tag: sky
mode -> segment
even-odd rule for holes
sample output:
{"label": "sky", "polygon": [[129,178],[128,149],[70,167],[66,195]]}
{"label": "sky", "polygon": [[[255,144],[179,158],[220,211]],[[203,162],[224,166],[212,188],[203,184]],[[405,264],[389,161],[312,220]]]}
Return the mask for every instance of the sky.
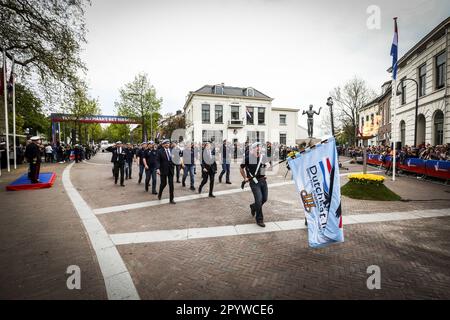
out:
{"label": "sky", "polygon": [[[272,106],[305,109],[312,103],[317,109],[325,104],[331,90],[356,76],[364,79],[375,92],[380,92],[382,84],[391,78],[387,70],[391,64],[390,50],[393,36],[393,17],[398,17],[399,33],[399,55],[401,56],[450,14],[450,0],[350,0],[346,1],[254,0],[92,0],[92,5],[87,9],[86,20],[88,31],[87,41],[82,56],[88,67],[86,78],[89,84],[91,96],[99,100],[103,115],[115,114],[114,103],[119,98],[119,89],[141,72],[146,72],[159,97],[163,97],[162,114],[182,109],[188,93],[208,84],[224,83],[231,86],[252,87],[273,98]],[[300,117],[300,124],[306,127],[306,117]]]}

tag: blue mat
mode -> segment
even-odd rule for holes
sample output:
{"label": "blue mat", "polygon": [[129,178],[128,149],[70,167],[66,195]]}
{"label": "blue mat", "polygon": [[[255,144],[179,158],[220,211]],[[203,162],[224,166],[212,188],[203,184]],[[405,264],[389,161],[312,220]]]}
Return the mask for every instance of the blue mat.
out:
{"label": "blue mat", "polygon": [[28,177],[28,173],[24,174],[6,187],[7,190],[15,191],[18,190],[25,190],[32,189],[47,188],[51,187],[55,181],[56,175],[53,171],[49,173],[40,173],[39,178],[40,183],[31,183],[30,179]]}

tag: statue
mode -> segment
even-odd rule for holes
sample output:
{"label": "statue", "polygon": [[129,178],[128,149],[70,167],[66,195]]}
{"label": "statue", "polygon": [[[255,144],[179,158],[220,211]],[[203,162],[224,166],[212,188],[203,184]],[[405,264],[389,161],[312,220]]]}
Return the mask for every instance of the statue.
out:
{"label": "statue", "polygon": [[307,118],[308,132],[308,136],[309,138],[313,138],[313,118],[314,114],[315,114],[319,115],[322,107],[319,108],[319,112],[314,111],[313,109],[313,105],[309,105],[309,110],[304,110],[302,114],[302,115],[307,114],[308,120]]}

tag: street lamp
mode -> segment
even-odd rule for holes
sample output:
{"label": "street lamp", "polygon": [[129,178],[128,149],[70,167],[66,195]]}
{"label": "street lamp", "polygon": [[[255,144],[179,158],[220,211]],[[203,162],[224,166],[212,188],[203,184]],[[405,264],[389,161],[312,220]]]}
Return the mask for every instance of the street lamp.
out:
{"label": "street lamp", "polygon": [[[418,108],[419,88],[418,82],[415,80],[410,78],[406,78],[401,80],[396,89],[396,95],[398,96],[402,95],[403,91],[403,85],[404,81],[412,81],[415,83],[416,87],[416,92],[415,111],[415,119],[414,138],[414,146],[417,147],[417,132]],[[402,90],[399,90],[399,86],[401,85],[402,86]],[[393,125],[396,126],[396,124]]]}
{"label": "street lamp", "polygon": [[334,125],[333,110],[333,101],[332,97],[328,97],[326,105],[330,107],[331,126],[332,135],[334,138],[335,133],[334,129]]}

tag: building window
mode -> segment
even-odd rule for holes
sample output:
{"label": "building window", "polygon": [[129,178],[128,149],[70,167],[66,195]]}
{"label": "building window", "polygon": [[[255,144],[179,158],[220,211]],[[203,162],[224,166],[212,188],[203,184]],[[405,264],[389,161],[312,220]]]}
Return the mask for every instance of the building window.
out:
{"label": "building window", "polygon": [[435,61],[436,69],[436,89],[440,89],[444,87],[445,85],[445,68],[446,52],[443,52],[437,56],[436,57],[436,63]]}
{"label": "building window", "polygon": [[223,106],[221,105],[216,105],[215,108],[215,123],[223,123]]}
{"label": "building window", "polygon": [[252,88],[247,88],[246,91],[246,96],[253,97],[254,97],[254,89]]}
{"label": "building window", "polygon": [[403,147],[405,144],[405,138],[406,126],[405,121],[402,120],[400,123],[400,136],[401,146]]}
{"label": "building window", "polygon": [[367,115],[366,118],[366,122],[369,122],[369,115]]}
{"label": "building window", "polygon": [[374,125],[374,114],[371,114],[370,118],[371,120],[371,125]]}
{"label": "building window", "polygon": [[265,140],[265,132],[263,131],[248,131],[247,134],[247,140],[249,144],[251,144],[255,142],[264,142]]}
{"label": "building window", "polygon": [[443,127],[444,121],[444,116],[442,111],[438,110],[435,114],[434,119],[434,145],[439,145],[443,144],[443,131],[444,125]]}
{"label": "building window", "polygon": [[212,142],[210,143],[216,142],[223,141],[223,131],[221,130],[202,130],[202,142]]}
{"label": "building window", "polygon": [[258,108],[258,123],[259,125],[264,124],[265,124],[265,108]]}
{"label": "building window", "polygon": [[253,126],[254,122],[254,107],[247,107],[246,110],[246,116],[247,124],[252,124]]}
{"label": "building window", "polygon": [[208,104],[202,104],[202,123],[210,123],[210,105]]}
{"label": "building window", "polygon": [[285,145],[286,145],[286,133],[280,133],[279,142],[280,144]]}
{"label": "building window", "polygon": [[403,81],[406,79],[402,79],[401,84],[401,103],[402,105],[406,104],[406,81]]}
{"label": "building window", "polygon": [[425,64],[418,68],[419,82],[418,81],[419,88],[419,96],[424,96],[426,93],[426,64]]}
{"label": "building window", "polygon": [[285,124],[286,126],[286,115],[284,114],[280,114],[279,117],[280,125],[284,126]]}
{"label": "building window", "polygon": [[239,120],[239,106],[231,106],[231,120],[234,121]]}
{"label": "building window", "polygon": [[214,86],[214,94],[222,95],[224,94],[223,90],[223,86],[219,85],[215,85],[217,86]]}

